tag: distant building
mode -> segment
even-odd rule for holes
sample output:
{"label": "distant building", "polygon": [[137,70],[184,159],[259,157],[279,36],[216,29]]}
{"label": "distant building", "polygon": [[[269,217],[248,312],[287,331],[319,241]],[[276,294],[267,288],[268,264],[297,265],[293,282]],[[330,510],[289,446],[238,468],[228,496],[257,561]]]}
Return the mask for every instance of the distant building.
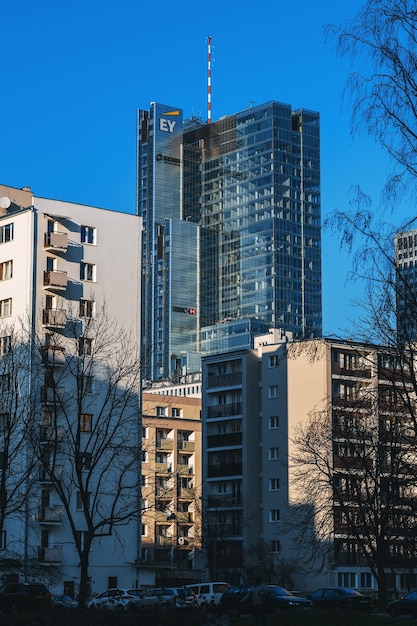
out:
{"label": "distant building", "polygon": [[303,338],[320,336],[322,323],[320,156],[319,113],[302,109],[294,111],[286,104],[271,102],[230,115],[210,124],[204,124],[197,119],[183,124],[182,109],[152,102],[149,109],[138,111],[137,190],[137,212],[143,219],[143,291],[142,340],[148,366],[145,378],[153,381],[175,377],[199,370],[201,355],[232,349],[252,347],[255,334],[271,328],[281,328]]}
{"label": "distant building", "polygon": [[[98,459],[95,473],[90,466],[94,459],[94,446],[100,438],[97,428],[106,411],[103,393],[110,390],[107,377],[116,365],[114,349],[98,364],[93,357],[117,331],[118,324],[130,335],[129,349],[139,358],[140,256],[141,220],[137,216],[66,202],[36,197],[27,189],[21,190],[1,185],[0,190],[2,212],[0,219],[0,342],[3,347],[0,358],[0,377],[4,382],[0,399],[0,412],[5,420],[0,435],[4,449],[10,421],[10,397],[17,392],[8,384],[14,379],[19,385],[19,398],[25,421],[25,434],[29,439],[25,455],[13,459],[12,469],[16,476],[25,471],[26,463],[34,463],[30,481],[25,482],[29,497],[24,507],[5,518],[0,549],[0,566],[3,577],[11,575],[26,576],[30,568],[32,577],[44,577],[51,580],[51,588],[75,596],[79,592],[80,561],[66,511],[68,505],[75,522],[79,541],[83,544],[87,527],[75,473],[79,461],[83,463],[84,472],[91,472],[91,491],[86,493],[91,505],[105,514],[110,484],[100,486],[100,476],[107,476],[102,460]],[[133,587],[143,582],[138,565],[140,553],[140,527],[137,514],[109,534],[103,528],[102,537],[94,540],[90,556],[90,591],[100,592],[112,586]],[[125,413],[126,429],[118,430],[117,441],[126,445],[126,453],[137,459],[140,433],[140,401],[132,395],[129,411]],[[135,506],[141,470],[135,461],[126,474],[133,488],[126,490],[126,506]],[[28,357],[16,376],[11,367],[21,347],[14,342],[22,326],[26,335]],[[117,419],[119,409],[113,403],[113,413],[106,416],[108,428]],[[103,320],[100,335],[92,333],[98,318]],[[56,490],[61,483],[67,495],[65,503]],[[100,491],[100,504],[94,497],[94,488]],[[5,476],[8,468],[1,466],[0,474]],[[17,567],[10,568],[11,558]],[[74,447],[78,436],[79,448]]]}

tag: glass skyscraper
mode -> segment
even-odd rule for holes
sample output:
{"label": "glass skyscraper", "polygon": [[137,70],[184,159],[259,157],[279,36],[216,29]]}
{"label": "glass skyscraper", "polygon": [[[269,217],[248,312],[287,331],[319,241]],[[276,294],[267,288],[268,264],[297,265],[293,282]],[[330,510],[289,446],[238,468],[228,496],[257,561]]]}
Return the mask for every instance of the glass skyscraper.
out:
{"label": "glass skyscraper", "polygon": [[289,105],[273,101],[205,125],[196,119],[182,123],[182,110],[152,102],[149,111],[138,111],[138,165],[137,210],[143,219],[143,322],[144,354],[148,368],[147,377],[153,380],[170,377],[199,366],[198,355],[223,350],[250,347],[252,334],[268,328],[280,328],[299,337],[320,337],[322,324],[320,162],[319,113],[302,109],[293,112]]}

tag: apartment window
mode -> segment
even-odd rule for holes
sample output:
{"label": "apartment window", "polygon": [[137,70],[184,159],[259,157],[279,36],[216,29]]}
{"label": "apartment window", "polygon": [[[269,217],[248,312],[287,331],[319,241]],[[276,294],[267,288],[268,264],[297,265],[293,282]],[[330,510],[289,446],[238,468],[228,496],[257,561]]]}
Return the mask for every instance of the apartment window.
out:
{"label": "apartment window", "polygon": [[12,300],[13,299],[9,298],[8,299],[0,300],[0,316],[1,318],[6,317],[11,315],[12,311]]}
{"label": "apartment window", "polygon": [[[371,573],[369,572],[361,572],[360,575],[360,587],[363,588],[372,588],[372,578],[373,578]],[[412,575],[410,588],[415,588],[417,580],[416,575]],[[408,588],[407,585],[401,585],[401,581],[400,583],[400,587],[403,588]],[[400,581],[402,576],[404,575],[400,575]]]}
{"label": "apartment window", "polygon": [[92,414],[81,413],[80,418],[80,431],[83,432],[92,432]]}
{"label": "apartment window", "polygon": [[79,356],[91,356],[93,351],[93,340],[90,338],[81,337],[80,339],[79,337]]}
{"label": "apartment window", "polygon": [[268,388],[268,397],[271,398],[277,398],[278,396],[278,385],[273,385]]}
{"label": "apartment window", "polygon": [[96,228],[94,227],[82,225],[81,228],[81,243],[95,244],[96,242]]}
{"label": "apartment window", "polygon": [[357,586],[356,583],[356,573],[352,572],[338,572],[338,586],[355,588]]}
{"label": "apartment window", "polygon": [[94,301],[92,300],[81,299],[80,301],[79,310],[79,317],[90,318],[92,318],[94,313]]}
{"label": "apartment window", "polygon": [[271,478],[269,481],[269,490],[272,491],[278,491],[280,487],[280,485],[279,478]]}
{"label": "apartment window", "polygon": [[6,243],[13,240],[14,234],[14,225],[13,223],[2,226],[0,229],[0,243]]}
{"label": "apartment window", "polygon": [[[76,510],[81,511],[79,510],[83,510],[83,501],[82,496],[80,491],[77,491],[76,496]],[[85,497],[87,509],[90,509],[90,498],[91,494],[89,492],[85,492]]]}
{"label": "apartment window", "polygon": [[157,406],[156,409],[156,414],[157,416],[166,417],[167,408],[163,406]]}
{"label": "apartment window", "polygon": [[96,266],[93,264],[89,263],[81,262],[80,269],[80,278],[81,280],[90,281],[95,281],[96,279]]}
{"label": "apartment window", "polygon": [[6,280],[12,278],[13,272],[13,262],[14,261],[10,260],[5,262],[0,263],[0,281]]}
{"label": "apartment window", "polygon": [[0,355],[3,355],[11,351],[11,336],[2,336],[4,337],[0,337]]}
{"label": "apartment window", "polygon": [[76,537],[76,539],[79,544],[81,548],[81,550],[83,550],[85,545],[87,535],[87,531],[75,531]]}
{"label": "apartment window", "polygon": [[270,416],[269,419],[269,429],[275,429],[279,428],[279,416]]}
{"label": "apartment window", "polygon": [[279,448],[277,447],[271,447],[273,448],[269,448],[269,460],[278,460],[279,458]]}
{"label": "apartment window", "polygon": [[269,513],[269,521],[272,522],[278,522],[280,519],[280,513],[279,509],[271,509]]}
{"label": "apartment window", "polygon": [[92,394],[93,392],[93,376],[87,375],[79,375],[77,378],[78,390],[85,394]]}
{"label": "apartment window", "polygon": [[0,393],[5,393],[9,391],[10,389],[10,375],[8,374],[2,374],[4,375],[0,375]]}
{"label": "apartment window", "polygon": [[181,409],[173,407],[172,410],[172,417],[181,417]]}
{"label": "apartment window", "polygon": [[269,356],[269,367],[272,368],[278,367],[279,363],[279,360],[278,355],[273,355]]}
{"label": "apartment window", "polygon": [[280,552],[280,541],[278,540],[272,540],[271,543],[271,552],[276,554]]}
{"label": "apartment window", "polygon": [[148,437],[148,428],[146,427],[142,427],[142,437],[143,439],[147,439]]}

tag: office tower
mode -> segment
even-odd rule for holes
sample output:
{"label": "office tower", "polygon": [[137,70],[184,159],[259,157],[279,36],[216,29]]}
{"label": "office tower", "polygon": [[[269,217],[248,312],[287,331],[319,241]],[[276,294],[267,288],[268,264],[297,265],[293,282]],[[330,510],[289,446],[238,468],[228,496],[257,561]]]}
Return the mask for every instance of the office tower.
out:
{"label": "office tower", "polygon": [[[80,592],[80,558],[77,545],[82,549],[87,539],[88,517],[95,521],[105,519],[112,501],[118,514],[123,515],[123,507],[136,513],[109,532],[108,524],[93,542],[90,554],[90,592],[100,592],[109,587],[129,587],[139,580],[140,526],[137,514],[140,471],[138,456],[141,432],[138,370],[139,344],[140,273],[139,269],[141,221],[137,216],[34,196],[30,190],[0,186],[1,207],[0,224],[0,406],[1,422],[0,443],[3,457],[6,439],[11,441],[14,451],[0,467],[0,474],[8,495],[7,516],[2,515],[1,560],[2,575],[12,574],[50,579],[51,590],[75,596]],[[22,506],[13,508],[19,485],[25,498]],[[114,501],[115,478],[123,500]],[[133,356],[135,371],[126,371]]]}
{"label": "office tower", "polygon": [[143,303],[143,344],[149,366],[147,376],[155,380],[173,376],[198,365],[198,355],[239,347],[249,347],[254,335],[270,327],[290,331],[297,337],[312,337],[321,335],[321,251],[319,114],[302,109],[294,111],[286,104],[268,102],[206,125],[195,119],[182,123],[182,111],[174,107],[152,103],[149,111],[141,110],[138,114],[138,162],[137,213],[143,217],[143,264],[144,280]]}

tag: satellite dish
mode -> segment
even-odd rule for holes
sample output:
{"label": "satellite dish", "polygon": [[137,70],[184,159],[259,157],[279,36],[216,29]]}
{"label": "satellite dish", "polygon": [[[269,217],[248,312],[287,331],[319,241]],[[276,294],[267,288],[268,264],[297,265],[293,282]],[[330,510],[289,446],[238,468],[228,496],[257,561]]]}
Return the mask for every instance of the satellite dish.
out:
{"label": "satellite dish", "polygon": [[7,209],[10,207],[11,203],[10,199],[8,197],[4,196],[2,197],[0,197],[0,209]]}

